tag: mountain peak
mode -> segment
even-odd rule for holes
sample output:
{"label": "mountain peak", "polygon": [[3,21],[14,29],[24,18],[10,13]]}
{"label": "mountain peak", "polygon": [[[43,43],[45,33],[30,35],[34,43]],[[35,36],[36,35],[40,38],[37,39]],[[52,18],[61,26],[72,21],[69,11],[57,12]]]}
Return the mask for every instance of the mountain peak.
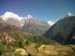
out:
{"label": "mountain peak", "polygon": [[70,12],[66,15],[68,16],[72,16],[72,13]]}
{"label": "mountain peak", "polygon": [[27,17],[29,18],[27,19],[32,19],[32,15],[29,14]]}
{"label": "mountain peak", "polygon": [[23,18],[21,16],[20,18],[17,14],[10,12],[6,12],[2,15],[3,19],[3,20],[7,21],[9,18],[13,18],[19,21]]}
{"label": "mountain peak", "polygon": [[49,26],[50,25],[53,25],[55,23],[52,21],[48,21]]}
{"label": "mountain peak", "polygon": [[8,17],[18,17],[16,18],[20,17],[16,14],[11,12],[5,12],[3,16]]}

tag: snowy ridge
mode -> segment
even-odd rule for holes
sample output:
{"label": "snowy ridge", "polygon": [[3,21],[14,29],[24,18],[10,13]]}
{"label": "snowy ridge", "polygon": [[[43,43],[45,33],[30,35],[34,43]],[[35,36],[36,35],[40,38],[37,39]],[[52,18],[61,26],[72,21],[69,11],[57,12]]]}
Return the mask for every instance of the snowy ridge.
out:
{"label": "snowy ridge", "polygon": [[3,16],[2,14],[3,20],[7,21],[9,18],[12,18],[16,20],[21,21],[22,19],[22,17],[20,17],[16,14],[11,12],[6,12]]}
{"label": "snowy ridge", "polygon": [[51,21],[48,21],[48,24],[52,26],[55,22]]}
{"label": "snowy ridge", "polygon": [[[32,15],[29,14],[29,15],[25,16],[25,17],[21,17],[19,15],[12,12],[6,12],[1,16],[4,21],[8,21],[11,20],[11,21],[14,20],[13,22],[14,22],[14,23],[11,24],[16,24],[16,23],[19,24],[20,22],[21,26],[24,26],[24,23],[27,23],[27,22],[32,22],[32,21],[35,21],[37,24],[40,24],[40,21],[37,22],[36,19],[33,18]],[[47,23],[51,26],[52,25],[55,23],[53,21],[49,21]],[[15,22],[17,22],[15,23]]]}
{"label": "snowy ridge", "polygon": [[33,16],[29,15],[25,17],[21,17],[18,15],[14,13],[10,12],[8,12],[4,13],[1,17],[2,17],[4,21],[6,21],[11,18],[16,19],[14,20],[22,21],[24,19],[31,19],[32,17]]}

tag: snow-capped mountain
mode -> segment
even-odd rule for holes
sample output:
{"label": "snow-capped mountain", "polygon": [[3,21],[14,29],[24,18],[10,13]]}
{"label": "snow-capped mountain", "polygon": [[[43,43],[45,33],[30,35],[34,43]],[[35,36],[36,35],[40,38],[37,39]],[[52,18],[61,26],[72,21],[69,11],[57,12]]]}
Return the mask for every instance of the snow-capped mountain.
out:
{"label": "snow-capped mountain", "polygon": [[16,20],[20,21],[24,18],[18,16],[17,14],[10,12],[6,12],[6,13],[2,15],[3,20],[7,21],[8,19],[12,18]]}
{"label": "snow-capped mountain", "polygon": [[[56,22],[60,20],[60,19],[55,20],[57,21],[50,21],[50,19],[47,23],[51,26],[55,24]],[[70,17],[74,15],[70,12],[66,14],[68,15],[64,16],[67,17],[69,16]]]}
{"label": "snow-capped mountain", "polygon": [[9,25],[14,25],[20,28],[23,26],[24,26],[25,23],[27,23],[29,19],[32,19],[32,17],[33,16],[29,15],[25,17],[21,17],[18,15],[14,13],[10,12],[7,12],[3,14],[0,18],[6,23],[11,24]]}
{"label": "snow-capped mountain", "polygon": [[51,27],[55,22],[51,21],[48,21],[48,23]]}
{"label": "snow-capped mountain", "polygon": [[66,15],[69,16],[73,16],[71,12],[70,12]]}
{"label": "snow-capped mountain", "polygon": [[11,12],[7,12],[3,14],[0,18],[1,19],[3,20],[1,21],[10,25],[14,25],[20,28],[24,25],[24,21],[23,17],[20,17],[16,14]]}
{"label": "snow-capped mountain", "polygon": [[44,22],[41,21],[35,18],[30,15],[24,16],[26,17],[21,17],[18,15],[14,13],[10,12],[7,12],[3,14],[0,18],[0,23],[6,23],[10,25],[13,25],[20,28],[21,29],[27,32],[29,32],[35,34],[44,34],[46,30],[47,31],[49,29],[50,25],[48,23]]}

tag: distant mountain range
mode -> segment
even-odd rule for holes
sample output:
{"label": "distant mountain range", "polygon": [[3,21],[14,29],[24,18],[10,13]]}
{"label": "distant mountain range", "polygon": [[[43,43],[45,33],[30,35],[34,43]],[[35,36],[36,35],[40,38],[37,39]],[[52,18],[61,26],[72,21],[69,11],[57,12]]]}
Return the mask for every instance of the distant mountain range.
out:
{"label": "distant mountain range", "polygon": [[[44,33],[44,36],[50,39],[55,40],[60,43],[63,44],[75,44],[75,25],[74,27],[75,23],[75,16],[70,13],[69,12],[67,16],[66,16],[62,19],[61,19],[55,23],[51,21],[48,21],[48,23],[41,21],[35,18],[30,15],[29,15],[25,17],[19,17],[18,15],[11,12],[7,12],[1,16],[0,17],[0,33],[6,32],[10,32],[8,34],[12,35],[12,36],[16,35],[14,36],[19,37],[18,35],[19,35],[24,37],[23,33],[24,35],[25,32],[29,34],[39,35],[43,35]],[[15,31],[16,30],[18,31]],[[18,32],[20,33],[17,33]],[[14,34],[11,34],[12,33]],[[21,34],[23,35],[20,35]]]}
{"label": "distant mountain range", "polygon": [[16,14],[11,12],[7,12],[5,13],[1,16],[0,17],[0,23],[6,23],[10,25],[13,25],[25,31],[25,32],[29,32],[33,34],[39,35],[44,34],[49,28],[50,26],[51,25],[45,22],[43,22],[35,18],[30,15],[29,15],[25,17],[20,17]]}
{"label": "distant mountain range", "polygon": [[[32,18],[33,17],[29,15],[27,20],[25,19],[21,19],[24,21],[17,20],[16,18],[12,18],[11,20],[11,18],[7,18],[7,20],[2,18],[1,16],[0,21],[0,43],[1,51],[4,50],[4,48],[1,47],[5,47],[5,50],[3,53],[5,56],[8,54],[10,56],[11,56],[11,54],[14,56],[17,54],[17,55],[20,54],[20,55],[21,56],[21,54],[20,53],[24,53],[23,55],[24,56],[25,56],[24,54],[26,54],[26,49],[28,49],[29,56],[32,56],[30,55],[35,56],[39,55],[44,56],[62,56],[60,55],[67,56],[71,56],[75,55],[75,45],[71,45],[74,44],[75,44],[75,25],[74,27],[75,23],[75,16],[68,15],[63,19],[60,20],[53,25],[51,25],[51,26],[44,22],[42,22],[39,20]],[[36,35],[33,33],[39,34],[44,33],[39,31],[41,30],[46,32],[46,34],[45,32],[44,36],[40,35]],[[23,25],[22,26],[18,24],[18,23],[22,24],[20,23],[21,21]],[[70,45],[60,45],[62,44],[72,44]],[[45,29],[44,28],[48,29],[47,33],[45,30]],[[15,51],[17,50],[21,50],[22,51]],[[47,28],[45,27],[49,27],[49,29]],[[44,37],[45,35],[47,37]],[[29,29],[29,33],[28,31]],[[20,52],[19,54],[18,52],[19,52]],[[42,29],[39,29],[40,28]],[[33,32],[30,32],[31,31]],[[32,33],[34,34],[31,34]]]}
{"label": "distant mountain range", "polygon": [[75,44],[75,16],[70,13],[68,15],[54,24],[44,35],[47,37],[57,41],[58,42],[62,44]]}

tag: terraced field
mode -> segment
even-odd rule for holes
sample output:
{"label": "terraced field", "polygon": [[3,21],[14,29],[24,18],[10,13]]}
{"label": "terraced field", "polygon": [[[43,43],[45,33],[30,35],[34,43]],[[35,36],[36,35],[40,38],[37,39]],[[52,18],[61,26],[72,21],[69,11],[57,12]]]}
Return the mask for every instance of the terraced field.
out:
{"label": "terraced field", "polygon": [[33,56],[75,56],[75,45],[41,45],[40,47],[36,48],[36,44],[34,43],[33,43],[29,45],[28,48],[28,53],[32,55]]}

